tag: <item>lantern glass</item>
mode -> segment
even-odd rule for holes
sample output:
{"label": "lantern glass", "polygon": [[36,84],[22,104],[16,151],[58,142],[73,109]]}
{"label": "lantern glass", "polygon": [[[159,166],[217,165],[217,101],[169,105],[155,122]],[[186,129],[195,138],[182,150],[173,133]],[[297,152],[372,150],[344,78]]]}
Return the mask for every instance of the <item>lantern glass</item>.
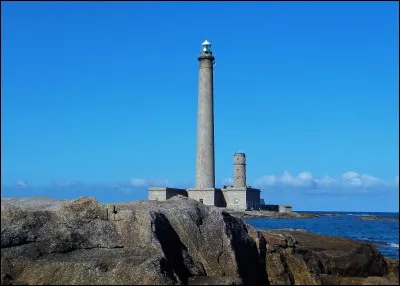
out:
{"label": "lantern glass", "polygon": [[203,42],[202,45],[202,49],[201,53],[206,54],[212,54],[211,47],[211,42],[210,44],[207,40]]}

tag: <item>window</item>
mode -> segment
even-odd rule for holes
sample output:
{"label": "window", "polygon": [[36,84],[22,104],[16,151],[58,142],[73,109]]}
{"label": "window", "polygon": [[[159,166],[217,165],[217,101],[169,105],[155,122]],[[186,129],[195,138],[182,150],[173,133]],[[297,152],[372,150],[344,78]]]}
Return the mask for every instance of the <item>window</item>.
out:
{"label": "window", "polygon": [[239,203],[239,199],[235,198],[234,201],[234,205],[238,205]]}
{"label": "window", "polygon": [[203,199],[199,199],[199,202],[203,204]]}

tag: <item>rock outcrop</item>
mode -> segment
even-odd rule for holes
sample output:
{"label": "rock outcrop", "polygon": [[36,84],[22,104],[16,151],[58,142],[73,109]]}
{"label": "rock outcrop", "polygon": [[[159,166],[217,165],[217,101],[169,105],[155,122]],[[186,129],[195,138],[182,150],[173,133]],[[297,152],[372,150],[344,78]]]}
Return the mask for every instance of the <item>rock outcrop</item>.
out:
{"label": "rock outcrop", "polygon": [[174,198],[166,202],[146,201],[109,205],[102,205],[92,198],[80,198],[73,201],[64,201],[35,199],[2,199],[1,206],[1,283],[50,284],[171,284],[210,283],[247,284],[262,284],[263,270],[259,262],[256,244],[248,234],[244,223],[214,207],[209,207],[185,198]]}
{"label": "rock outcrop", "polygon": [[391,218],[393,217],[383,217],[371,216],[368,216],[364,217],[358,218],[358,220],[373,221],[386,220],[392,221],[399,220],[399,218],[397,217]]}
{"label": "rock outcrop", "polygon": [[225,209],[225,211],[235,217],[240,218],[266,218],[289,219],[303,219],[314,218],[322,216],[338,216],[341,214],[335,213],[308,213],[286,212],[269,211],[261,210],[252,210],[246,211],[230,209]]}
{"label": "rock outcrop", "polygon": [[186,197],[175,197],[165,202],[147,201],[102,205],[93,198],[82,197],[75,200],[55,200],[47,198],[1,199],[1,284],[141,284],[164,285],[182,284],[187,285],[237,285],[300,284],[381,283],[398,283],[398,261],[385,259],[371,244],[289,230],[269,231],[257,230],[218,208],[206,206]]}
{"label": "rock outcrop", "polygon": [[239,218],[276,218],[280,219],[305,218],[314,218],[320,216],[322,215],[320,214],[305,214],[294,212],[282,213],[274,211],[257,210],[247,211],[229,209],[224,210],[233,216]]}
{"label": "rock outcrop", "polygon": [[266,271],[270,285],[337,285],[342,284],[365,285],[387,284],[395,285],[399,283],[398,262],[392,259],[384,258],[376,248],[371,243],[360,242],[338,237],[319,235],[297,230],[258,230],[247,224],[249,233],[256,242],[261,257],[265,262]]}

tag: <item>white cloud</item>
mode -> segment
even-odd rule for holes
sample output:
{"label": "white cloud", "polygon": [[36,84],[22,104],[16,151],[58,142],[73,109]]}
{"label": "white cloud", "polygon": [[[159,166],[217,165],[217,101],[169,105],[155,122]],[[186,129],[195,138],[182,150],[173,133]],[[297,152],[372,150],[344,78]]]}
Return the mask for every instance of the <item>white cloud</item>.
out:
{"label": "white cloud", "polygon": [[159,187],[173,187],[169,181],[170,180],[164,179],[156,179],[152,178],[147,180],[147,184],[150,186]]}
{"label": "white cloud", "polygon": [[392,187],[394,185],[372,176],[351,171],[344,173],[341,177],[335,178],[326,175],[321,178],[314,179],[312,174],[306,171],[301,173],[296,176],[292,176],[288,171],[284,171],[283,174],[277,176],[268,174],[261,177],[256,180],[254,185],[257,187],[268,190],[274,190],[297,189],[314,193],[339,193],[352,192],[365,193],[382,190],[384,188]]}
{"label": "white cloud", "polygon": [[385,183],[384,181],[377,178],[369,175],[361,174],[361,175],[355,172],[348,172],[342,175],[342,176],[344,183],[346,183],[356,187],[370,187],[384,185]]}
{"label": "white cloud", "polygon": [[144,179],[136,178],[132,178],[131,181],[131,185],[135,187],[139,187],[146,186],[147,184],[146,180]]}
{"label": "white cloud", "polygon": [[315,180],[318,186],[323,187],[321,188],[325,188],[335,183],[335,179],[332,178],[332,177],[325,175],[320,179],[317,179]]}
{"label": "white cloud", "polygon": [[162,179],[152,178],[148,179],[136,178],[132,178],[131,181],[131,185],[134,187],[168,187],[172,187],[170,183],[167,179]]}
{"label": "white cloud", "polygon": [[255,181],[255,185],[258,186],[273,186],[275,185],[277,181],[277,177],[274,175],[265,175]]}
{"label": "white cloud", "polygon": [[26,188],[28,187],[28,183],[24,180],[18,180],[16,183],[16,187],[22,188]]}
{"label": "white cloud", "polygon": [[256,180],[254,185],[258,187],[289,187],[304,188],[315,189],[315,181],[312,176],[311,172],[303,172],[299,174],[299,175],[295,177],[291,175],[288,171],[284,171],[282,175],[278,176],[274,175],[266,175]]}

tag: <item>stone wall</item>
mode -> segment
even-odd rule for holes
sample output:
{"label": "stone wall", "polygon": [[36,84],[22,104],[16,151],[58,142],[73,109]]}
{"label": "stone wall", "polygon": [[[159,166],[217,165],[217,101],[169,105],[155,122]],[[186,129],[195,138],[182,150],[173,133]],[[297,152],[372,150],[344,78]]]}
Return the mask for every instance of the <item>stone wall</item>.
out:
{"label": "stone wall", "polygon": [[148,192],[148,199],[151,200],[165,201],[166,199],[166,188],[154,188],[150,189],[149,187]]}
{"label": "stone wall", "polygon": [[287,213],[292,212],[292,206],[290,205],[279,205],[279,212],[282,213]]}
{"label": "stone wall", "polygon": [[[180,195],[193,199],[206,205],[210,205],[214,206],[240,210],[256,210],[260,209],[260,190],[247,187],[243,188],[227,187],[223,189],[195,189],[195,188],[186,190],[184,189],[168,188],[163,187],[159,188],[148,188],[148,199],[151,200],[165,201],[175,196]],[[280,210],[277,204],[273,211],[288,212],[288,208],[283,208]]]}
{"label": "stone wall", "polygon": [[181,195],[185,196],[186,198],[188,195],[186,189],[179,189],[171,188],[167,188],[166,195],[166,199],[168,199],[174,196]]}
{"label": "stone wall", "polygon": [[221,189],[216,189],[215,192],[215,206],[220,207],[226,207],[227,205],[224,195]]}
{"label": "stone wall", "polygon": [[222,190],[226,203],[226,207],[231,209],[235,209],[246,210],[246,189],[244,188],[227,188],[229,189],[224,189]]}
{"label": "stone wall", "polygon": [[247,205],[247,209],[251,209],[258,210],[260,209],[260,190],[256,189],[248,188],[247,191],[246,195]]}
{"label": "stone wall", "polygon": [[260,189],[254,189],[250,187],[242,188],[237,188],[230,186],[225,186],[222,190],[226,203],[226,207],[231,209],[246,210],[256,209],[257,211],[260,207]]}
{"label": "stone wall", "polygon": [[260,209],[263,210],[268,211],[272,211],[282,213],[287,213],[292,212],[292,206],[290,205],[260,205]]}
{"label": "stone wall", "polygon": [[187,190],[188,198],[189,198],[193,199],[206,205],[210,205],[214,206],[215,202],[215,189],[189,189]]}
{"label": "stone wall", "polygon": [[260,208],[261,210],[270,211],[279,212],[279,205],[261,205]]}
{"label": "stone wall", "polygon": [[149,200],[153,200],[164,201],[174,196],[180,195],[187,196],[187,192],[185,189],[169,188],[162,187],[160,188],[149,188],[148,191],[148,198]]}

